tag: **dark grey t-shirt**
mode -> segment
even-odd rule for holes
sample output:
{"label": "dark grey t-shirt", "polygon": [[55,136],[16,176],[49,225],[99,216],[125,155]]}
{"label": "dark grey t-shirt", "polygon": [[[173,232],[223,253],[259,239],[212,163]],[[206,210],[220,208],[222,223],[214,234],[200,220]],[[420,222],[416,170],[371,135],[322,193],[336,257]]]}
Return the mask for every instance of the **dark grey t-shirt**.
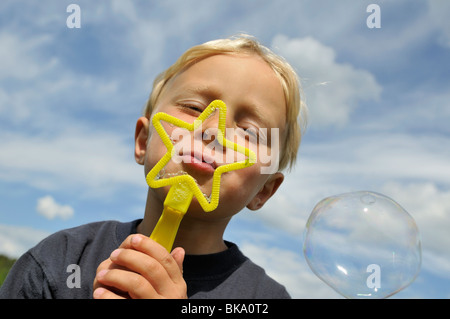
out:
{"label": "dark grey t-shirt", "polygon": [[[46,238],[19,258],[9,273],[4,283],[0,288],[0,298],[8,298],[83,299],[92,298],[92,285],[98,265],[110,256],[111,252],[119,246],[128,235],[135,233],[140,220],[124,223],[113,221],[96,222],[58,232]],[[183,275],[188,287],[188,298],[243,298],[247,299],[260,298],[290,298],[285,288],[267,275],[263,269],[244,256],[235,244],[227,242],[228,249],[223,252],[207,255],[186,255],[183,265]]]}

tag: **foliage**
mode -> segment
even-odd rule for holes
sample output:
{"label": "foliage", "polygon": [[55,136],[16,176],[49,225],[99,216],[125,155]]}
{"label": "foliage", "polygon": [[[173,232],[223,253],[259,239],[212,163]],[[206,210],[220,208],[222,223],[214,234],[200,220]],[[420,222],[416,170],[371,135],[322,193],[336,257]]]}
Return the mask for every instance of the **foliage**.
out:
{"label": "foliage", "polygon": [[6,257],[8,256],[0,255],[0,286],[2,285],[10,269],[16,260],[17,259],[13,259]]}

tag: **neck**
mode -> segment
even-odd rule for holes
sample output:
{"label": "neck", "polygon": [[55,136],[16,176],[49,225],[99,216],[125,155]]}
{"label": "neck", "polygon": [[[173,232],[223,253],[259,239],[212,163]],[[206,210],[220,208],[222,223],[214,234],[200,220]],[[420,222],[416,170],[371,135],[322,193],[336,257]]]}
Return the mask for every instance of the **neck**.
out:
{"label": "neck", "polygon": [[[227,225],[231,218],[223,218],[215,219],[203,214],[214,214],[214,212],[210,213],[190,214],[188,211],[181,222],[173,247],[183,247],[187,254],[195,255],[216,253],[228,249],[223,240],[223,234]],[[156,199],[155,193],[149,188],[144,218],[143,221],[139,224],[137,229],[139,233],[150,236],[160,217],[163,209],[163,203]]]}

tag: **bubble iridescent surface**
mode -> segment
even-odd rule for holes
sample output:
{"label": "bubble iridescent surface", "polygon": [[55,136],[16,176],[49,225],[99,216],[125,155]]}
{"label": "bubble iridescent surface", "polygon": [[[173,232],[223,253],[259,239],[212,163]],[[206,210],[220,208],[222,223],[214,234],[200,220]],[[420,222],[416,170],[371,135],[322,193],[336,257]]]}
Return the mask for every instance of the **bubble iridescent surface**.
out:
{"label": "bubble iridescent surface", "polygon": [[421,243],[418,229],[414,220],[400,205],[393,200],[381,194],[365,191],[360,191],[328,197],[324,199],[315,206],[309,218],[305,229],[303,251],[307,262],[312,270],[317,276],[343,296],[349,298],[383,298],[391,296],[406,287],[415,280],[420,270],[421,264]]}

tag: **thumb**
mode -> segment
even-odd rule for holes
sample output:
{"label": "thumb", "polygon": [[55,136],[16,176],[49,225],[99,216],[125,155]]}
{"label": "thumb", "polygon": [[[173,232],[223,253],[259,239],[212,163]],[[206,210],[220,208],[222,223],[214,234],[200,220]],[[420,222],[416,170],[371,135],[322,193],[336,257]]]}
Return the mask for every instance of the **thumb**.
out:
{"label": "thumb", "polygon": [[183,263],[185,255],[185,250],[181,247],[176,247],[171,253],[172,256],[176,262],[181,272],[183,272]]}

